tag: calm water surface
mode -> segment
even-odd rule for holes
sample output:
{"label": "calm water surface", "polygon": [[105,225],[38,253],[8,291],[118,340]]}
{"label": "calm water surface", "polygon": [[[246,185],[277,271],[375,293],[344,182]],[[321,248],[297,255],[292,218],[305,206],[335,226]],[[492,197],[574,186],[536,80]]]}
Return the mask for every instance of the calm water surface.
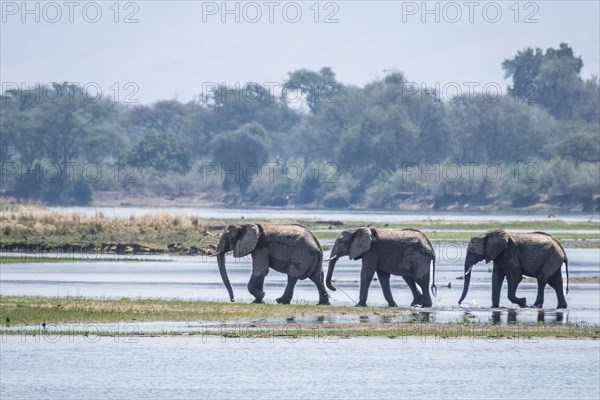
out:
{"label": "calm water surface", "polygon": [[32,337],[2,336],[0,368],[0,399],[200,399],[449,399],[597,399],[600,395],[600,342],[592,340],[471,339],[436,340],[432,338],[387,339],[375,338],[329,339],[325,341],[313,338],[293,339],[249,339],[185,337],[133,338],[65,337],[41,340]]}
{"label": "calm water surface", "polygon": [[[298,339],[265,338],[253,339],[189,336],[144,338],[127,336],[127,332],[198,332],[204,322],[140,322],[116,325],[120,337],[31,335],[0,335],[0,399],[107,399],[198,399],[413,399],[417,398],[596,399],[600,396],[600,342],[596,340],[508,339],[364,338],[341,339],[315,336]],[[221,281],[215,259],[206,257],[151,256],[152,261],[125,263],[121,256],[92,257],[90,262],[0,265],[0,295],[83,296],[93,298],[169,298],[229,301]],[[462,266],[465,244],[435,243],[438,260],[435,279],[439,289],[432,310],[402,309],[393,317],[368,316],[296,317],[285,322],[296,324],[419,321],[425,322],[476,321],[551,323],[583,322],[600,325],[600,288],[598,284],[571,285],[567,310],[555,311],[556,297],[550,288],[546,289],[545,311],[514,309],[503,290],[500,310],[490,310],[491,275],[486,264],[476,265],[464,309],[455,305],[462,291]],[[546,218],[533,215],[359,213],[327,211],[203,209],[199,208],[163,209],[115,207],[58,209],[93,214],[99,210],[109,216],[125,217],[163,211],[181,212],[208,218],[300,218],[386,222],[412,221],[429,219],[497,220],[502,221]],[[335,274],[338,291],[330,292],[333,305],[353,305],[358,297],[360,264],[345,258],[338,262]],[[600,275],[600,252],[596,249],[566,249],[570,260],[569,276],[580,278]],[[227,257],[227,264],[237,301],[248,302],[252,300],[246,288],[252,261]],[[271,302],[284,291],[286,276],[272,271],[265,281],[266,301]],[[318,296],[311,281],[298,282],[294,301],[316,303]],[[411,301],[410,292],[401,278],[392,276],[392,290],[397,303],[405,307]],[[372,283],[367,304],[382,307],[386,305],[378,282]],[[533,302],[536,292],[536,281],[528,279],[520,284],[518,294]],[[556,217],[567,220],[588,221],[591,216],[573,215]],[[59,325],[47,329],[82,330],[80,326]],[[99,324],[96,330],[115,330],[115,326]]]}
{"label": "calm water surface", "polygon": [[[220,277],[215,258],[202,256],[151,256],[154,261],[134,262],[123,262],[123,256],[108,256],[104,258],[90,258],[90,262],[11,264],[0,265],[0,295],[82,296],[93,298],[117,298],[126,297],[197,299],[228,302],[228,296]],[[469,293],[462,308],[456,305],[462,291],[463,281],[459,279],[463,274],[464,245],[453,243],[434,243],[438,259],[436,269],[437,297],[433,298],[434,306],[428,314],[416,309],[412,312],[398,314],[398,321],[426,319],[431,322],[461,321],[468,311],[477,321],[486,322],[493,319],[500,323],[515,322],[583,322],[600,324],[600,284],[574,284],[566,298],[570,308],[562,312],[554,310],[557,302],[555,292],[546,286],[545,312],[531,309],[516,310],[506,297],[507,285],[503,287],[500,305],[507,309],[495,310],[488,309],[491,303],[491,264],[479,263],[474,269]],[[360,262],[352,261],[346,257],[338,261],[334,275],[338,290],[330,293],[332,305],[355,305],[359,294]],[[568,249],[570,278],[600,276],[600,251],[596,249]],[[227,256],[226,262],[236,301],[249,302],[253,300],[246,288],[251,269],[251,257],[239,259]],[[282,294],[287,282],[286,275],[271,270],[265,281],[266,302],[273,302]],[[318,297],[314,284],[308,280],[298,282],[293,301],[303,303],[317,303]],[[391,276],[392,291],[397,304],[406,307],[413,298],[402,278]],[[536,298],[537,284],[534,279],[527,279],[519,285],[517,295],[526,297],[531,304]],[[375,281],[370,285],[368,305],[382,307],[386,305],[379,283]],[[331,240],[324,243],[331,245]]]}

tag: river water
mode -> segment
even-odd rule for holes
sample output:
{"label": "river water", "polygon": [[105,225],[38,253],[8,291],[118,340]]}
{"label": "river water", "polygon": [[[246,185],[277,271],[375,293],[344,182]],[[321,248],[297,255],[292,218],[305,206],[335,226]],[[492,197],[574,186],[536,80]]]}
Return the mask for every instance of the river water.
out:
{"label": "river water", "polygon": [[600,342],[594,340],[516,339],[449,339],[419,338],[393,339],[381,338],[321,339],[315,338],[291,339],[258,339],[186,337],[125,338],[101,337],[35,337],[2,336],[0,368],[0,398],[5,399],[200,399],[426,399],[548,399],[597,399],[600,395]]}
{"label": "river water", "polygon": [[[115,398],[306,399],[321,398],[367,399],[462,398],[542,399],[551,398],[596,399],[600,396],[600,341],[592,340],[532,339],[518,336],[512,339],[445,339],[437,337],[365,338],[306,337],[301,339],[209,337],[202,336],[152,337],[127,336],[127,332],[197,332],[203,321],[177,322],[160,321],[118,325],[121,334],[113,337],[54,335],[4,335],[0,330],[0,399],[74,398]],[[144,262],[124,262],[122,255],[91,256],[87,262],[10,264],[0,265],[0,295],[83,296],[93,298],[168,298],[229,301],[214,258],[198,256],[151,256]],[[572,283],[566,310],[555,310],[556,296],[548,286],[544,310],[516,309],[506,298],[506,285],[501,296],[501,309],[489,310],[491,285],[490,265],[480,263],[474,268],[470,291],[463,308],[456,305],[462,289],[462,267],[465,251],[464,244],[436,242],[438,294],[430,310],[406,307],[411,301],[410,292],[401,278],[392,277],[392,292],[400,308],[395,316],[383,318],[378,316],[296,317],[286,322],[297,324],[418,321],[425,322],[478,322],[567,323],[600,324],[600,288],[598,284]],[[174,211],[215,218],[302,218],[383,222],[413,221],[427,219],[495,220],[500,221],[546,218],[542,216],[507,215],[362,213],[271,210],[142,209],[124,208],[60,209],[91,214],[100,211],[109,216],[125,217],[153,212]],[[358,298],[360,263],[344,258],[338,262],[334,276],[338,290],[330,293],[332,305],[353,305]],[[596,249],[567,249],[572,279],[600,276],[600,252]],[[237,302],[252,301],[246,288],[252,260],[227,257],[227,263]],[[282,294],[286,281],[285,275],[271,271],[265,282],[266,301],[271,302]],[[293,300],[300,303],[317,303],[318,295],[311,281],[300,281]],[[372,283],[367,304],[379,307],[386,305],[378,282]],[[532,302],[536,293],[536,281],[524,280],[517,293]],[[81,330],[79,326],[49,325],[48,330]],[[588,215],[556,216],[579,221],[591,219]],[[98,330],[109,331],[114,328],[99,325]]]}
{"label": "river water", "polygon": [[[125,262],[128,256],[110,255],[99,257],[90,257],[88,262],[67,262],[8,264],[0,266],[0,294],[7,295],[79,296],[93,298],[153,298],[228,301],[228,296],[220,277],[215,258],[203,256],[147,256],[150,261],[136,262]],[[555,311],[557,301],[554,291],[547,285],[544,312],[531,309],[518,310],[506,297],[506,283],[499,303],[503,309],[490,310],[491,280],[490,266],[482,263],[475,266],[468,296],[461,308],[457,304],[463,284],[462,278],[465,249],[464,244],[436,242],[434,246],[437,254],[436,279],[438,294],[433,299],[433,307],[429,310],[414,309],[399,313],[397,320],[391,322],[419,319],[435,322],[460,322],[467,313],[478,322],[495,321],[501,323],[513,322],[582,322],[600,324],[600,286],[596,283],[572,284],[567,298],[568,310]],[[334,275],[337,292],[330,291],[331,303],[335,305],[355,305],[359,295],[360,261],[351,261],[346,257],[338,261]],[[600,275],[600,252],[596,249],[567,249],[569,260],[569,273],[571,278],[596,277]],[[236,301],[249,302],[253,300],[246,288],[251,269],[251,257],[236,259],[228,255],[226,262]],[[285,275],[271,270],[265,281],[265,301],[272,302],[283,293],[287,280]],[[318,303],[318,294],[313,283],[307,280],[298,282],[294,296],[294,303]],[[407,307],[413,298],[402,278],[392,276],[391,285],[396,304]],[[382,307],[386,304],[379,282],[373,281],[369,292],[368,305]],[[527,278],[519,286],[517,294],[526,297],[531,304],[536,296],[537,281]],[[324,241],[330,246],[333,241]]]}

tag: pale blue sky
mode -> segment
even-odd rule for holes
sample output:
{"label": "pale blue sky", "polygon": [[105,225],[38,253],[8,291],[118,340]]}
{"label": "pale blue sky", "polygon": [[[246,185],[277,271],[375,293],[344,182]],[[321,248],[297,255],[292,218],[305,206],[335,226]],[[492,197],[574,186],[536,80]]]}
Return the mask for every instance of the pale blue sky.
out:
{"label": "pale blue sky", "polygon": [[[301,68],[319,69],[323,66],[331,67],[341,82],[360,85],[381,77],[389,70],[403,71],[410,81],[432,85],[437,82],[442,86],[455,82],[467,89],[463,82],[496,83],[506,87],[500,62],[526,47],[558,47],[559,42],[567,42],[584,61],[583,77],[588,77],[600,71],[600,9],[598,1],[557,1],[507,2],[476,1],[473,10],[473,22],[469,22],[469,9],[464,2],[427,2],[428,9],[438,8],[440,22],[435,21],[436,14],[422,15],[422,2],[393,2],[340,1],[320,3],[319,23],[314,23],[314,1],[298,2],[274,1],[274,23],[269,22],[269,7],[262,1],[257,1],[263,19],[255,23],[246,22],[243,17],[254,18],[256,9],[239,2],[239,24],[234,21],[235,15],[227,15],[226,23],[221,21],[221,2],[182,1],[178,2],[154,1],[121,2],[118,23],[114,22],[114,1],[98,2],[102,14],[97,23],[86,22],[83,12],[89,21],[95,18],[95,6],[87,1],[78,2],[73,11],[73,23],[69,22],[69,8],[61,6],[59,19],[54,8],[33,2],[27,3],[33,13],[23,13],[20,1],[2,1],[2,11],[0,63],[2,84],[58,81],[95,82],[107,95],[115,90],[114,81],[121,89],[120,98],[132,91],[123,87],[128,82],[135,82],[140,91],[133,96],[144,103],[175,97],[185,102],[200,92],[204,82],[223,82],[232,85],[238,82],[284,82],[288,72]],[[284,20],[283,8],[287,7],[287,18],[294,18],[296,3],[303,13],[296,24]],[[336,23],[322,23],[324,15],[335,11]],[[131,12],[138,23],[124,24],[123,19]],[[209,10],[219,8],[216,15],[203,15],[203,10]],[[525,16],[530,15],[538,22],[524,23]],[[520,10],[517,23],[514,19],[516,8]],[[236,8],[236,2],[229,2],[227,7]],[[498,8],[502,13],[493,24]],[[457,8],[463,17],[457,18]],[[447,20],[459,19],[455,24]]]}

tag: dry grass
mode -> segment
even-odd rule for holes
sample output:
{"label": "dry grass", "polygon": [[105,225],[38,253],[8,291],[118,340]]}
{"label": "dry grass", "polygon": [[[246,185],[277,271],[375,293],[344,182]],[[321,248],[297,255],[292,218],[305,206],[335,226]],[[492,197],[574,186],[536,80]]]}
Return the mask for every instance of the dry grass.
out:
{"label": "dry grass", "polygon": [[0,213],[0,241],[5,243],[14,242],[57,244],[120,243],[135,243],[154,248],[163,248],[172,243],[181,243],[187,247],[194,245],[200,247],[204,244],[216,242],[215,238],[208,233],[210,230],[217,231],[222,229],[223,223],[205,221],[193,216],[175,214],[162,212],[127,218],[110,218],[100,212],[92,216],[88,216],[75,213],[62,213],[46,208],[31,206],[22,206],[5,209]]}
{"label": "dry grass", "polygon": [[[184,252],[192,247],[203,248],[216,244],[218,236],[224,227],[231,223],[240,223],[242,220],[214,219],[203,219],[193,216],[166,212],[150,213],[141,216],[126,218],[111,218],[99,212],[91,216],[87,216],[75,213],[62,213],[50,208],[31,205],[23,205],[0,203],[0,244],[13,243],[42,244],[51,247],[61,245],[80,245],[104,243],[132,243],[163,251],[176,248],[178,252]],[[278,223],[300,223],[313,230],[319,239],[333,239],[339,235],[339,231],[348,227],[370,225],[386,228],[409,227],[426,230],[431,240],[456,240],[467,241],[471,236],[491,228],[500,226],[497,222],[483,221],[476,222],[454,221],[417,221],[409,223],[374,224],[367,222],[314,221],[308,220],[279,219]],[[538,230],[562,230],[559,234],[554,235],[570,247],[600,247],[600,226],[598,222],[567,222],[554,220],[520,221],[506,222],[501,225],[507,229]],[[578,230],[588,230],[590,233],[579,233]]]}

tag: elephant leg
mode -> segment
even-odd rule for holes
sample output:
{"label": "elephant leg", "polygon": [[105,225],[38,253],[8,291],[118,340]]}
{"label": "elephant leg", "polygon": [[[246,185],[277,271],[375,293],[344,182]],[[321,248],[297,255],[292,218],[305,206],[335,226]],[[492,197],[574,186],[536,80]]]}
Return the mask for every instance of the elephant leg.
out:
{"label": "elephant leg", "polygon": [[563,288],[563,280],[560,268],[551,278],[548,283],[555,291],[557,296],[558,302],[557,308],[567,308],[567,303],[564,295]]}
{"label": "elephant leg", "polygon": [[330,305],[329,296],[325,287],[324,280],[323,271],[318,269],[309,276],[309,278],[316,286],[318,290],[319,294],[319,301],[318,305]]}
{"label": "elephant leg", "polygon": [[368,292],[370,285],[375,273],[375,268],[371,268],[363,265],[361,272],[361,277],[360,292],[359,301],[356,307],[366,307],[366,301],[368,296]]}
{"label": "elephant leg", "polygon": [[544,292],[547,281],[546,277],[545,277],[541,272],[537,278],[537,296],[535,301],[532,307],[535,308],[541,308],[543,307],[544,299]]}
{"label": "elephant leg", "polygon": [[390,281],[390,274],[386,273],[382,271],[377,271],[377,275],[383,291],[384,297],[388,303],[388,307],[398,307],[394,300],[391,292]]}
{"label": "elephant leg", "polygon": [[422,307],[432,307],[432,300],[429,291],[429,286],[430,278],[429,273],[424,276],[426,277],[420,278],[415,280],[416,284],[420,286],[422,293]]}
{"label": "elephant leg", "polygon": [[508,297],[509,301],[518,305],[522,308],[526,306],[526,298],[520,298],[516,297],[516,292],[518,285],[522,279],[522,275],[517,276],[507,276],[508,290]]}
{"label": "elephant leg", "polygon": [[251,295],[255,297],[254,303],[263,303],[263,299],[265,295],[263,288],[265,276],[256,276],[252,275],[248,283],[247,287]]}
{"label": "elephant leg", "polygon": [[403,277],[413,296],[413,300],[410,305],[413,307],[422,305],[423,297],[423,296],[420,290],[413,279],[409,277]]}
{"label": "elephant leg", "polygon": [[505,278],[505,272],[500,268],[494,266],[493,270],[492,279],[492,308],[499,308],[500,295],[503,282]]}
{"label": "elephant leg", "polygon": [[288,279],[286,287],[284,292],[282,296],[281,297],[276,299],[277,303],[282,304],[289,304],[293,298],[293,294],[295,286],[299,278],[295,278],[288,275]]}

